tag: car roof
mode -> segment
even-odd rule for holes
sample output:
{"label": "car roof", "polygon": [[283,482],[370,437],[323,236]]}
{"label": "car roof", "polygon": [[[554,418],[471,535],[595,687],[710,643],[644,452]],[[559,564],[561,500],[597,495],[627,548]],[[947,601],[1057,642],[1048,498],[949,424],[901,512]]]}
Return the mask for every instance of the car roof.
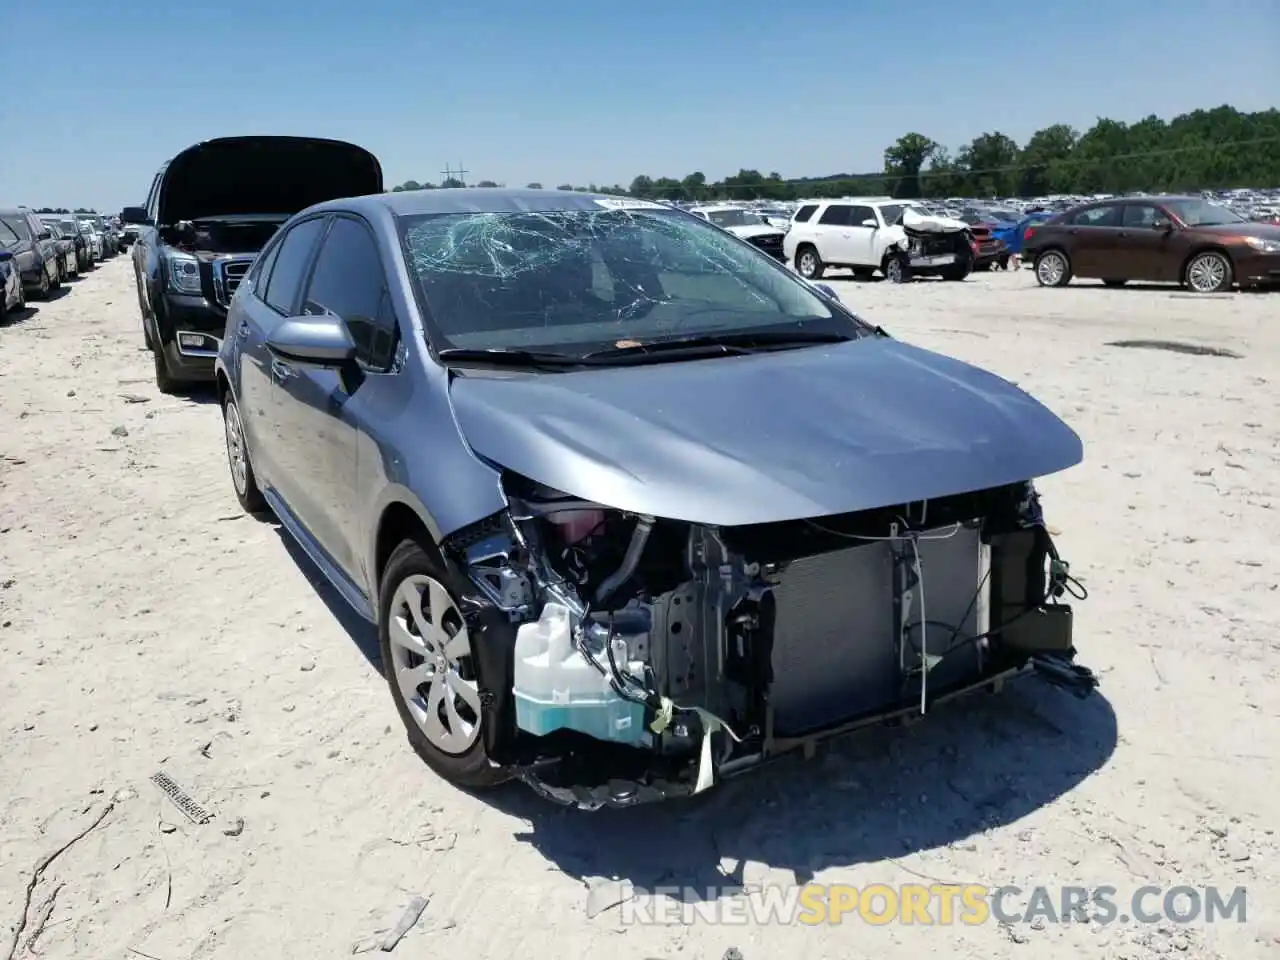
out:
{"label": "car roof", "polygon": [[371,213],[380,208],[397,217],[438,214],[511,213],[534,212],[595,212],[612,208],[650,209],[667,211],[678,209],[657,202],[588,192],[503,188],[463,187],[394,192],[328,201],[313,206],[310,211],[341,210]]}

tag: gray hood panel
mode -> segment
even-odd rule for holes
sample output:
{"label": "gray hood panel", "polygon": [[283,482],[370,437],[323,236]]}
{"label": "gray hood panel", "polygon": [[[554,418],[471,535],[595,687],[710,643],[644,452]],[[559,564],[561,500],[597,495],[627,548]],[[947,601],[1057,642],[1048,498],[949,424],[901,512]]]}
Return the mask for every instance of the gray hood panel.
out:
{"label": "gray hood panel", "polygon": [[545,485],[618,509],[713,525],[740,525],[828,515],[928,499],[1036,478],[1071,467],[1083,459],[1081,439],[1048,409],[1009,382],[975,367],[892,339],[866,339],[829,347],[812,347],[750,356],[544,374],[467,372],[455,378],[449,390],[457,421],[468,443],[480,456]]}

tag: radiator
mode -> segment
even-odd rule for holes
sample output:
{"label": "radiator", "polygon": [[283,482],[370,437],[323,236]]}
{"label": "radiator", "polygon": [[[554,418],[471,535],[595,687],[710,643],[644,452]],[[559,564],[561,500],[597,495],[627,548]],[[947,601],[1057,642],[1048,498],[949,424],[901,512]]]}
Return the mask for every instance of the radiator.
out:
{"label": "radiator", "polygon": [[[893,554],[888,542],[874,542],[827,555],[795,561],[784,571],[774,592],[777,605],[772,663],[774,674],[772,693],[776,734],[795,735],[895,706],[902,701],[920,698],[919,673],[903,681],[895,635]],[[953,527],[926,533],[919,542],[927,616],[930,621],[961,627],[957,638],[971,637],[987,629],[988,587],[984,581],[989,556],[976,527],[962,527],[947,539],[924,539],[945,536]],[[929,671],[927,684],[937,690],[977,675],[980,655],[975,643],[962,644]],[[944,655],[953,631],[935,625],[926,631],[917,628],[910,634],[918,648],[926,638],[929,654]],[[909,622],[920,620],[920,590],[917,585]],[[919,653],[906,649],[908,670],[919,667]]]}

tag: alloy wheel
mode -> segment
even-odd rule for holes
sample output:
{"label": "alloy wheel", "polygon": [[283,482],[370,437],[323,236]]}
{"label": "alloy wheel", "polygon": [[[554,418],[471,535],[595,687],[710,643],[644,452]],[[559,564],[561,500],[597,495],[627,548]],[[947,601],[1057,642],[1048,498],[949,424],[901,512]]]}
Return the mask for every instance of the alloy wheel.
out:
{"label": "alloy wheel", "polygon": [[801,275],[806,278],[811,278],[816,271],[816,258],[812,251],[806,250],[799,255],[798,262],[798,268]]}
{"label": "alloy wheel", "polygon": [[1187,283],[1194,291],[1202,293],[1215,292],[1224,286],[1228,271],[1227,263],[1221,255],[1210,253],[1196,257],[1187,268]]}
{"label": "alloy wheel", "polygon": [[1066,263],[1062,255],[1055,252],[1050,252],[1043,255],[1039,260],[1036,266],[1037,279],[1045,286],[1055,286],[1061,282],[1066,270]]}
{"label": "alloy wheel", "polygon": [[466,623],[445,586],[428,575],[417,574],[403,580],[393,595],[388,625],[392,663],[390,667],[408,712],[429,742],[443,753],[458,756],[471,748],[479,736],[481,709],[478,687],[470,667],[471,650]]}
{"label": "alloy wheel", "polygon": [[237,493],[242,497],[246,494],[248,479],[248,464],[241,422],[236,404],[228,401],[224,411],[224,424],[228,459],[234,486]]}
{"label": "alloy wheel", "polygon": [[892,258],[886,263],[885,270],[885,275],[886,279],[893,283],[899,283],[903,282],[902,263],[897,258]]}

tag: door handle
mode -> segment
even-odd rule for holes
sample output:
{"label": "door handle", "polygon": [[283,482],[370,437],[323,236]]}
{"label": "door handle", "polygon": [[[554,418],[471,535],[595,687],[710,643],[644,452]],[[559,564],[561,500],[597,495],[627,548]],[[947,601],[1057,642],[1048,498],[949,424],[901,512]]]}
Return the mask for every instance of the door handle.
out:
{"label": "door handle", "polygon": [[281,380],[285,380],[295,375],[295,371],[293,367],[287,363],[279,359],[273,359],[271,363],[271,369],[274,376]]}
{"label": "door handle", "polygon": [[239,325],[237,333],[238,337],[242,339],[246,338],[249,334],[249,326],[247,321],[242,320]]}
{"label": "door handle", "polygon": [[1118,237],[1124,238],[1129,236],[1130,234],[1126,231],[1121,231],[1118,233]]}

